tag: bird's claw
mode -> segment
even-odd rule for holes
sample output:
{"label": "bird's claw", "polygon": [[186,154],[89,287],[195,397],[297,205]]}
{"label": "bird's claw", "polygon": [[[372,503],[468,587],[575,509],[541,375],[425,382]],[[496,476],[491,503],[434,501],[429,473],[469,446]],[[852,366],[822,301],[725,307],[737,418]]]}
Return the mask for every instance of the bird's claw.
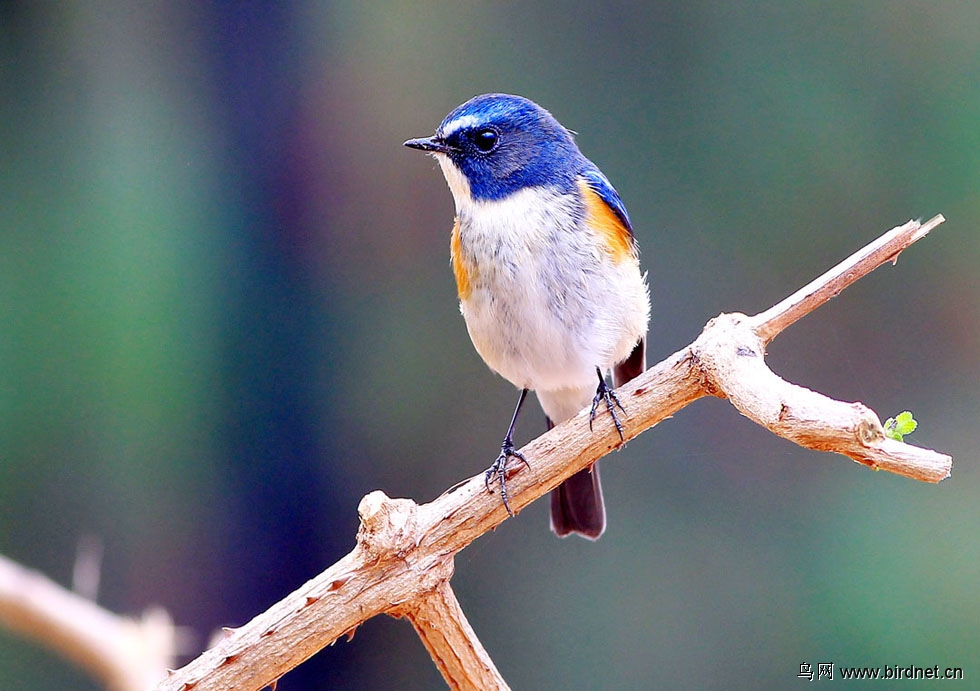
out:
{"label": "bird's claw", "polygon": [[523,454],[516,450],[510,439],[505,439],[501,446],[501,452],[485,473],[485,485],[488,491],[492,492],[490,485],[491,480],[496,476],[498,480],[500,488],[500,492],[503,504],[509,516],[513,517],[514,514],[509,505],[506,484],[506,469],[508,461],[512,457],[517,459],[530,469],[530,465]]}
{"label": "bird's claw", "polygon": [[625,413],[624,409],[613,389],[606,384],[604,379],[600,377],[599,383],[593,400],[589,418],[590,431],[592,431],[593,422],[597,416],[597,411],[600,403],[604,402],[606,408],[612,417],[613,422],[621,440],[624,441],[624,430],[615,410],[617,406]]}

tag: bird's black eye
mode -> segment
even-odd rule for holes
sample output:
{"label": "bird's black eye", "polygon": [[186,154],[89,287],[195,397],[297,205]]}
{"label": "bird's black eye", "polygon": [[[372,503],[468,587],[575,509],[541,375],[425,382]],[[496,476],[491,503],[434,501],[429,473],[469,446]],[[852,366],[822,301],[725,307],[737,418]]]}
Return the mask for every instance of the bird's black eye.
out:
{"label": "bird's black eye", "polygon": [[494,149],[497,144],[499,139],[498,131],[488,128],[477,131],[472,138],[475,145],[482,153],[487,153]]}

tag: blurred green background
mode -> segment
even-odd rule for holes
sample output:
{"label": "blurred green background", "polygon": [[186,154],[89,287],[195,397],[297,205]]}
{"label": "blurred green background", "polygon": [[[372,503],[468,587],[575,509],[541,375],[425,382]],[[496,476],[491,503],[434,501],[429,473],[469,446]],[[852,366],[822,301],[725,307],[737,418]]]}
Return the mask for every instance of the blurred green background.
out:
{"label": "blurred green background", "polygon": [[[980,366],[980,4],[951,2],[673,3],[235,3],[4,3],[0,8],[0,552],[67,585],[78,545],[95,538],[105,545],[100,603],[126,614],[160,603],[195,634],[194,654],[214,628],[245,622],[352,549],[358,499],[373,488],[425,502],[493,460],[515,400],[515,389],[486,369],[467,340],[448,263],[452,200],[435,162],[401,147],[405,138],[430,134],[448,110],[477,93],[500,90],[529,96],[551,110],[616,185],[631,213],[652,289],[651,363],[692,341],[706,320],[722,311],[759,312],[895,224],[941,212],[949,219],[934,234],[786,332],[770,348],[769,364],[786,378],[843,399],[863,401],[885,417],[911,408],[921,425],[909,441],[953,454],[953,477],[936,486],[870,471],[842,457],[807,452],[752,425],[721,400],[701,400],[603,462],[610,528],[600,542],[555,539],[547,529],[547,501],[538,502],[459,555],[454,585],[471,622],[508,681],[515,689],[784,688],[799,683],[800,664],[960,666],[969,680],[980,678],[980,474],[977,467]],[[284,678],[278,689],[432,689],[443,684],[408,623],[379,617]],[[85,676],[39,649],[0,631],[0,689],[95,689]],[[543,416],[533,404],[517,432],[521,444],[543,430]]]}

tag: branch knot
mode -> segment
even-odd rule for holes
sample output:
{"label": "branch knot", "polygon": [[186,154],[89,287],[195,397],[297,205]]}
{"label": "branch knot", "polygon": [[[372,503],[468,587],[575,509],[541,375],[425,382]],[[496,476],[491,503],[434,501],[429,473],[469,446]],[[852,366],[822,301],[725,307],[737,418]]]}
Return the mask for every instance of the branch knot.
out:
{"label": "branch knot", "polygon": [[420,539],[418,520],[418,505],[412,500],[403,498],[392,499],[379,489],[364,496],[358,506],[358,513],[361,523],[357,536],[358,546],[370,556],[377,559],[394,554],[402,556],[418,546]]}

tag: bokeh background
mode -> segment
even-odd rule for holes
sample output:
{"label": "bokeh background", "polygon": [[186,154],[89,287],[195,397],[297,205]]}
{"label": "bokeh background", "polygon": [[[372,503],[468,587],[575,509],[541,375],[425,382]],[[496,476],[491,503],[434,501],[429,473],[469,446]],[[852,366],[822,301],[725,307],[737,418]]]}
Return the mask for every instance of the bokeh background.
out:
{"label": "bokeh background", "polygon": [[[454,584],[471,624],[515,689],[784,688],[799,682],[800,664],[962,666],[967,680],[980,678],[980,440],[980,4],[948,2],[684,3],[184,2],[4,3],[0,8],[0,552],[67,585],[80,543],[103,545],[101,604],[126,614],[160,603],[193,634],[192,655],[218,626],[242,624],[353,548],[357,499],[372,489],[425,502],[492,461],[516,398],[511,385],[487,371],[467,340],[447,259],[452,200],[434,161],[400,146],[405,138],[430,134],[448,110],[478,92],[503,91],[524,94],[552,110],[617,187],[631,212],[652,288],[651,362],[689,343],[719,311],[761,311],[882,232],[911,218],[948,217],[934,234],[786,332],[770,348],[769,363],[782,376],[840,398],[866,402],[883,417],[911,408],[921,425],[909,441],[953,454],[954,476],[936,486],[870,471],[842,457],[807,452],[752,425],[721,400],[699,401],[603,462],[610,528],[600,542],[555,539],[547,529],[547,501],[539,501],[459,555]],[[282,679],[279,689],[433,689],[443,684],[408,623],[379,617]],[[86,676],[40,649],[0,631],[0,689],[95,689]],[[543,414],[532,404],[517,433],[522,444],[543,430]]]}

